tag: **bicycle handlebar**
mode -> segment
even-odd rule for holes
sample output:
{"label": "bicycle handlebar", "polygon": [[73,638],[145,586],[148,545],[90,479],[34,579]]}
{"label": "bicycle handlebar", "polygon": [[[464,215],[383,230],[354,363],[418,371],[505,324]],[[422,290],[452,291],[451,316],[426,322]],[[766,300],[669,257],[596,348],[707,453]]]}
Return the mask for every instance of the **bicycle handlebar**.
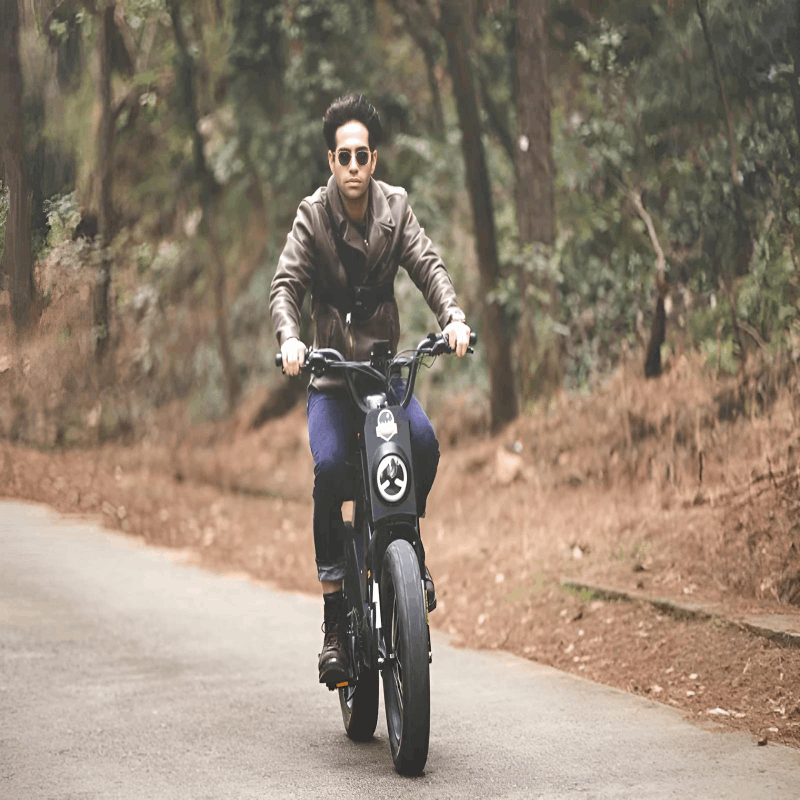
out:
{"label": "bicycle handlebar", "polygon": [[[354,402],[366,413],[366,408],[356,393],[352,377],[354,372],[360,372],[388,383],[393,368],[408,366],[410,370],[406,392],[401,404],[403,408],[407,408],[413,393],[420,357],[428,355],[435,356],[454,352],[442,333],[430,333],[421,341],[411,356],[396,356],[388,362],[386,376],[378,371],[370,361],[360,361],[348,362],[340,352],[332,348],[308,349],[304,364],[300,368],[302,372],[314,372],[317,376],[329,369],[340,369],[344,371],[347,384]],[[467,353],[474,352],[472,348],[477,344],[477,334],[471,331]],[[282,353],[277,353],[275,357],[276,367],[283,368]]]}

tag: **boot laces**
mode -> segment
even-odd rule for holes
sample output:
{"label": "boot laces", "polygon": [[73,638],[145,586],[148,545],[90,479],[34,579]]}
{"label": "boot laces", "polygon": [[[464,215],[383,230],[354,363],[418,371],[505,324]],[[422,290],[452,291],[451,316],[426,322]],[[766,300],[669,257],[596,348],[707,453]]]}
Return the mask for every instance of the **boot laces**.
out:
{"label": "boot laces", "polygon": [[331,631],[324,621],[321,626],[321,630],[324,635],[323,650],[334,649],[338,650],[341,647],[338,629],[338,625],[334,624],[330,624]]}

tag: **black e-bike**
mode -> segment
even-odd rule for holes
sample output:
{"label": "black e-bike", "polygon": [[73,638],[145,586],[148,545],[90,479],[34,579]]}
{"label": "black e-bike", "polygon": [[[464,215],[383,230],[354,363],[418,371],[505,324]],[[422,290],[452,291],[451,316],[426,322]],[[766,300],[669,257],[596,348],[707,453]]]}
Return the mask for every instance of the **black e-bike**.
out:
{"label": "black e-bike", "polygon": [[[424,550],[421,544],[409,423],[406,412],[412,397],[419,367],[423,358],[453,352],[442,334],[429,334],[416,348],[393,357],[386,342],[375,343],[369,361],[348,361],[334,349],[309,350],[302,370],[317,375],[335,371],[343,373],[352,400],[365,418],[348,463],[349,479],[352,483],[353,518],[345,524],[345,618],[341,624],[351,672],[346,681],[328,688],[338,689],[345,730],[354,741],[370,741],[377,725],[379,698],[379,674],[383,677],[385,712],[393,762],[398,772],[409,775],[421,774],[427,761],[430,729],[430,665],[432,658],[425,584]],[[389,403],[397,391],[403,396],[398,405]],[[472,347],[477,341],[474,332],[469,340]],[[403,369],[408,369],[407,381],[402,379]],[[282,366],[280,353],[275,364]]]}

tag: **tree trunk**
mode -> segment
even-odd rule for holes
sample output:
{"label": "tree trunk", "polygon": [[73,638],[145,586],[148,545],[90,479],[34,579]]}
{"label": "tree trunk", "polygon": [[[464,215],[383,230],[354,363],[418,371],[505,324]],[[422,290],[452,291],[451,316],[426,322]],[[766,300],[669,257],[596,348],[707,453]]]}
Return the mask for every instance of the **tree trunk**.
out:
{"label": "tree trunk", "polygon": [[175,37],[177,52],[176,75],[183,113],[192,138],[194,171],[199,185],[202,212],[201,232],[209,241],[213,264],[216,271],[214,282],[215,314],[220,357],[222,364],[229,414],[234,410],[241,388],[235,367],[227,321],[226,274],[224,259],[219,246],[214,227],[215,199],[218,192],[218,185],[205,160],[202,137],[198,127],[199,115],[195,85],[195,68],[183,27],[179,0],[167,0]]}
{"label": "tree trunk", "polygon": [[32,195],[25,166],[22,109],[22,79],[18,48],[20,23],[17,0],[0,0],[0,122],[0,148],[5,170],[5,177],[9,190],[9,205],[6,224],[6,236],[3,260],[9,279],[13,322],[18,332],[24,332],[29,325],[34,292],[31,238],[31,211]]}
{"label": "tree trunk", "polygon": [[113,130],[111,84],[111,47],[114,25],[114,2],[100,5],[100,23],[98,40],[100,69],[99,80],[101,113],[98,138],[98,165],[100,177],[98,228],[101,251],[101,262],[96,274],[93,292],[93,320],[96,360],[102,363],[108,351],[110,340],[110,306],[111,262],[109,250],[113,212],[112,188],[113,180]]}
{"label": "tree trunk", "polygon": [[[551,94],[547,58],[548,43],[547,30],[548,0],[515,0],[516,20],[516,73],[518,134],[515,163],[516,169],[515,199],[520,240],[522,246],[529,245],[549,256],[555,240],[554,168],[551,123]],[[561,368],[558,341],[551,335],[537,333],[535,310],[532,306],[533,288],[549,297],[548,306],[543,310],[553,320],[557,319],[558,307],[557,288],[550,279],[532,276],[523,264],[520,276],[521,295],[523,299],[519,336],[521,382],[523,398],[550,394],[561,385]]]}
{"label": "tree trunk", "polygon": [[465,161],[467,182],[473,213],[480,273],[480,289],[484,302],[484,335],[490,379],[490,410],[492,431],[517,417],[517,409],[510,341],[505,328],[505,315],[501,306],[490,298],[500,276],[491,189],[482,138],[475,83],[469,53],[465,16],[458,0],[445,0],[441,5],[441,30],[446,42],[449,66],[462,134],[462,148]]}
{"label": "tree trunk", "polygon": [[621,182],[622,187],[645,226],[656,256],[656,263],[655,286],[657,294],[655,311],[645,355],[644,373],[646,378],[659,377],[662,373],[661,348],[666,338],[666,310],[665,299],[669,288],[666,278],[666,271],[667,267],[665,254],[658,238],[652,218],[644,206],[641,193]]}
{"label": "tree trunk", "polygon": [[420,4],[410,0],[390,0],[391,4],[403,18],[405,26],[409,34],[423,54],[430,93],[433,116],[432,122],[434,135],[441,138],[445,135],[445,129],[444,112],[438,80],[436,74],[436,58],[434,41],[435,27],[433,11],[424,3]]}
{"label": "tree trunk", "polygon": [[433,48],[430,42],[421,38],[418,44],[422,51],[425,62],[429,88],[431,95],[431,101],[433,112],[433,131],[435,136],[440,139],[444,138],[446,130],[443,107],[439,85],[436,73],[436,60]]}

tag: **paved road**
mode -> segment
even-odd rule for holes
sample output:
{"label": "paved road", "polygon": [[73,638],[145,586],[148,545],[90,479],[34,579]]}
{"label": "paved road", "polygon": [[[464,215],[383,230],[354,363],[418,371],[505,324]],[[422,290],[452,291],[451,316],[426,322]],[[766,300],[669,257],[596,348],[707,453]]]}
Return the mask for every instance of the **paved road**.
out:
{"label": "paved road", "polygon": [[29,504],[0,503],[0,799],[5,800],[179,800],[265,798],[652,798],[800,798],[800,752],[779,746],[757,747],[752,736],[701,730],[668,708],[512,657],[452,649],[443,636],[434,637],[431,750],[426,775],[413,780],[394,773],[382,715],[374,742],[356,746],[344,736],[336,698],[315,682],[321,606],[318,599],[273,591],[245,580],[213,575],[177,562],[170,554]]}

